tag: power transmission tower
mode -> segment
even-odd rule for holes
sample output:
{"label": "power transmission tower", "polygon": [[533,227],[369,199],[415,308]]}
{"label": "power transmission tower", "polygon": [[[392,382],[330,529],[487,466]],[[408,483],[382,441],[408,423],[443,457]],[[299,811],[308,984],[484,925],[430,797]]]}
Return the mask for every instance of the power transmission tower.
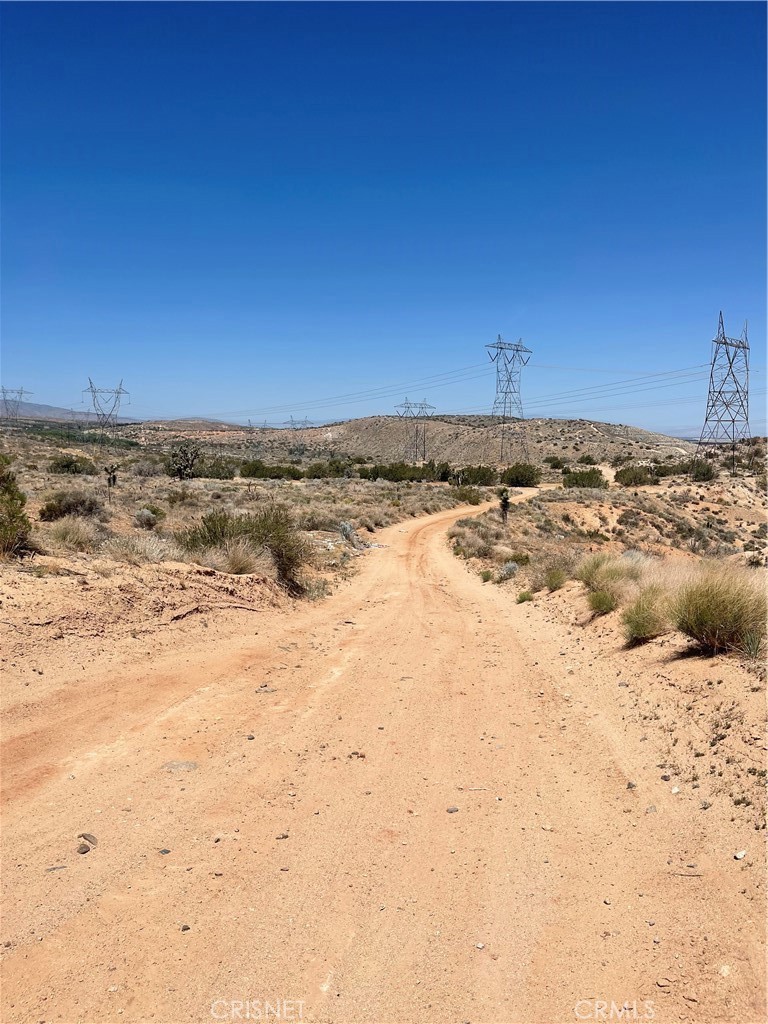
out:
{"label": "power transmission tower", "polygon": [[[485,346],[489,351],[489,357],[496,365],[496,394],[493,407],[492,415],[501,419],[500,440],[500,462],[504,463],[509,452],[515,447],[519,449],[525,461],[529,462],[529,458],[521,395],[521,368],[528,363],[532,352],[524,346],[521,339],[516,343],[507,343],[498,335],[496,343]],[[515,438],[507,438],[507,423],[510,419],[516,422]]]}
{"label": "power transmission tower", "polygon": [[[417,418],[416,426],[417,440],[417,461],[427,462],[427,426],[426,422],[422,422],[420,426]],[[425,400],[418,404],[417,417],[424,419],[429,419],[435,411],[435,407],[429,404]]]}
{"label": "power transmission tower", "polygon": [[[289,427],[295,430],[305,429],[311,426],[311,423],[306,416],[303,420],[295,420],[292,414],[289,420],[284,422],[284,427]],[[265,428],[266,426],[266,420],[265,422]]]}
{"label": "power transmission tower", "polygon": [[89,377],[89,388],[83,390],[83,394],[90,394],[94,412],[100,433],[100,439],[103,443],[106,434],[116,426],[122,397],[130,394],[122,387],[122,379],[117,388],[109,389],[96,387]]}
{"label": "power transmission tower", "polygon": [[420,432],[417,418],[421,404],[412,402],[406,397],[404,401],[395,407],[398,416],[405,420],[405,434],[403,450],[403,461],[417,463],[419,458],[419,446]]}
{"label": "power transmission tower", "polygon": [[25,388],[13,389],[2,386],[0,390],[3,402],[3,411],[4,417],[10,422],[16,424],[19,418],[20,408],[25,395],[31,396],[33,393],[25,390]]}
{"label": "power transmission tower", "polygon": [[711,457],[730,451],[731,474],[736,475],[737,446],[742,441],[748,441],[750,437],[748,410],[749,384],[749,346],[746,322],[740,339],[728,338],[725,333],[723,315],[721,310],[717,335],[713,342],[710,379],[705,419],[693,463],[702,458]]}

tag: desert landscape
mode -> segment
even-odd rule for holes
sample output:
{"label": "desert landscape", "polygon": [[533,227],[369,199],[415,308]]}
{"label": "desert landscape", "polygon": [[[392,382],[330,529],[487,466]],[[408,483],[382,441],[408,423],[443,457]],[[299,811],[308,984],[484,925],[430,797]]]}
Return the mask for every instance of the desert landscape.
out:
{"label": "desert landscape", "polygon": [[[330,456],[301,431],[273,431],[271,451],[237,432],[149,428],[121,427],[105,445],[38,420],[5,428],[5,512],[14,489],[24,496],[24,542],[9,548],[0,566],[3,691],[3,1020],[197,1021],[232,1012],[232,1004],[283,1001],[283,1017],[321,1021],[567,1020],[596,993],[648,1009],[661,1021],[761,1020],[764,1014],[766,763],[764,575],[766,532],[762,441],[748,449],[737,477],[715,462],[692,480],[690,443],[587,423],[565,436],[556,420],[538,426],[542,454],[522,487],[521,467],[389,464],[403,426],[389,419],[370,446],[370,421],[343,425],[362,451]],[[682,596],[694,590],[722,614],[722,584],[727,602],[746,602],[722,643],[683,624]],[[457,424],[454,449],[475,454],[492,426]]]}

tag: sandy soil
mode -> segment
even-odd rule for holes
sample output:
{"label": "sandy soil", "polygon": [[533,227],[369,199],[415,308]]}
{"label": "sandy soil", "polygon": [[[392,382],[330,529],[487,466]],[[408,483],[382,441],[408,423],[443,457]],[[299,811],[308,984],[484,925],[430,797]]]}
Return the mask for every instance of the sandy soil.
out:
{"label": "sandy soil", "polygon": [[[237,1019],[237,1003],[282,1005],[283,1019],[372,1024],[468,1022],[540,1024],[598,1018],[594,1000],[633,1007],[636,1020],[751,1023],[765,1019],[762,833],[723,796],[701,810],[702,792],[664,778],[669,739],[663,721],[640,713],[650,688],[715,683],[751,693],[749,674],[656,650],[643,658],[587,649],[576,622],[543,606],[516,606],[503,588],[484,584],[451,554],[444,535],[465,508],[389,527],[360,562],[360,572],[325,602],[288,609],[265,606],[215,636],[191,615],[173,646],[118,633],[87,666],[74,663],[72,650],[29,683],[29,664],[7,666],[3,769],[3,1022],[193,1022]],[[765,735],[750,731],[754,764],[764,764]],[[81,832],[98,841],[80,855]]]}

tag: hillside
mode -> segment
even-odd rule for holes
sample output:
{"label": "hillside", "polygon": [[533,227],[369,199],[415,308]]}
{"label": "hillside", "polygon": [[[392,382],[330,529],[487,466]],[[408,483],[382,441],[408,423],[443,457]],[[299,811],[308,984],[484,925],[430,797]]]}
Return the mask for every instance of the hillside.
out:
{"label": "hillside", "polygon": [[[125,428],[125,434],[145,443],[165,445],[192,435],[200,441],[218,445],[223,443],[243,453],[273,461],[297,458],[357,457],[375,461],[395,461],[406,458],[406,444],[413,422],[390,416],[375,416],[304,428],[227,428],[224,441],[222,425],[197,421],[155,421]],[[599,461],[609,461],[617,455],[627,455],[637,459],[679,457],[694,453],[694,445],[690,442],[634,427],[584,420],[530,419],[525,424],[530,458],[537,463],[550,454],[573,460],[589,454]],[[446,415],[419,422],[426,428],[427,458],[458,464],[494,464],[499,460],[500,426],[489,417],[466,417]],[[518,424],[507,424],[508,437],[512,444],[512,462],[523,457],[514,446]]]}

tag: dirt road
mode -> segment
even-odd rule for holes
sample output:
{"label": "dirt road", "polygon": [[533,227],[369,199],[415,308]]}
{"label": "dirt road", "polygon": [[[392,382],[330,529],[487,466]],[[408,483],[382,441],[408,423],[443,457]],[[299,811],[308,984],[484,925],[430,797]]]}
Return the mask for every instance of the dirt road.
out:
{"label": "dirt road", "polygon": [[[191,1022],[266,1018],[268,1002],[285,1019],[357,1024],[474,1022],[542,1024],[598,1019],[750,1022],[761,1019],[758,909],[745,914],[730,857],[702,883],[701,857],[679,864],[672,855],[690,827],[657,782],[652,743],[634,743],[617,708],[590,704],[590,669],[568,674],[552,638],[535,640],[509,594],[469,574],[444,543],[447,526],[463,512],[453,511],[383,530],[355,578],[325,602],[247,619],[242,637],[212,649],[205,642],[157,660],[149,652],[103,678],[62,669],[47,698],[5,728],[3,1022]],[[99,840],[87,855],[76,853],[81,831]],[[635,1008],[609,1017],[611,1003]]]}

